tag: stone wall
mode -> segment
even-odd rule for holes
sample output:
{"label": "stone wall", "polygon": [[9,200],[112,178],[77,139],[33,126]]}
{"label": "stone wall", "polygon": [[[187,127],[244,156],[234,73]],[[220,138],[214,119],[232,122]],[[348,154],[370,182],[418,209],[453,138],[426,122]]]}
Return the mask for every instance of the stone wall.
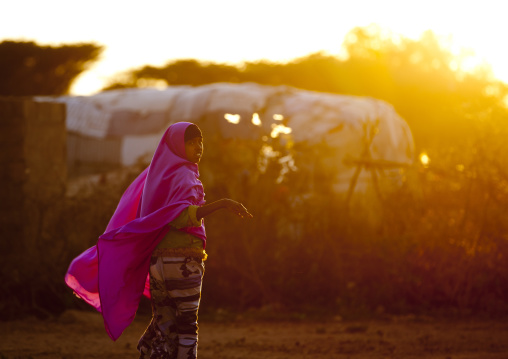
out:
{"label": "stone wall", "polygon": [[2,262],[0,266],[4,275],[11,271],[16,275],[16,263],[22,257],[33,259],[41,255],[43,248],[52,240],[50,227],[55,227],[59,209],[64,199],[67,179],[66,150],[65,104],[38,102],[30,98],[0,98],[0,169],[0,249]]}

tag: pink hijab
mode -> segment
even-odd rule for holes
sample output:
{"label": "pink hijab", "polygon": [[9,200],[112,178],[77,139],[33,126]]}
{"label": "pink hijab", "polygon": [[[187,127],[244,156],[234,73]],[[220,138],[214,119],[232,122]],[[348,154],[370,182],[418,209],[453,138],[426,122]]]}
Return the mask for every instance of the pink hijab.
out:
{"label": "pink hijab", "polygon": [[[205,204],[203,186],[199,179],[198,165],[186,160],[184,137],[185,130],[191,123],[181,122],[170,126],[164,134],[155,152],[150,165],[132,182],[123,195],[103,235],[99,237],[97,244],[84,252],[73,260],[65,277],[65,282],[79,296],[102,313],[107,333],[113,340],[117,339],[134,318],[142,295],[150,297],[148,276],[151,254],[169,229],[168,223],[175,219],[189,205],[201,205]],[[180,229],[202,239],[206,245],[206,237],[204,225],[200,227],[191,227]]]}

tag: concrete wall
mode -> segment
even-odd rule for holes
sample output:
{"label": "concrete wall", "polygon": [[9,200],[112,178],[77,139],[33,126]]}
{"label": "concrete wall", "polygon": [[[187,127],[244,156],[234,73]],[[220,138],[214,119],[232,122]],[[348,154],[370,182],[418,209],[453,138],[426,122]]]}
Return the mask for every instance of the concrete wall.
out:
{"label": "concrete wall", "polygon": [[96,138],[82,135],[71,132],[67,132],[67,165],[69,178],[105,172],[121,167],[122,138]]}
{"label": "concrete wall", "polygon": [[[36,102],[29,98],[0,98],[0,250],[5,260],[5,254],[9,253],[9,261],[15,260],[21,256],[34,259],[46,242],[50,241],[48,227],[55,225],[54,221],[57,217],[57,207],[62,203],[65,193],[67,179],[66,148],[65,105],[57,103]],[[7,263],[2,263],[2,267]]]}

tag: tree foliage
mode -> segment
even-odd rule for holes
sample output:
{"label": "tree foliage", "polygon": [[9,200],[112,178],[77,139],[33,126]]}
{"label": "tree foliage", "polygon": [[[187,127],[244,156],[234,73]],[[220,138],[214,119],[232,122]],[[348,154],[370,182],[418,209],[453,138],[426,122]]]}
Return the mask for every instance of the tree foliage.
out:
{"label": "tree foliage", "polygon": [[25,42],[5,41],[0,44],[0,87],[0,96],[22,96],[45,95],[63,95],[68,93],[73,81],[95,61],[99,58],[102,47],[95,44],[86,43],[71,45],[64,45],[56,47],[50,46],[40,46],[33,42]]}

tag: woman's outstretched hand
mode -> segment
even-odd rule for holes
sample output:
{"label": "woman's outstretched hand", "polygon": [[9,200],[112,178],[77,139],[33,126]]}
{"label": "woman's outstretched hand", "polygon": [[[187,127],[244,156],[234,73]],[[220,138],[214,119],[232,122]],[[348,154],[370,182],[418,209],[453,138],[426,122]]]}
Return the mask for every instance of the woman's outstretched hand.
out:
{"label": "woman's outstretched hand", "polygon": [[198,208],[196,214],[197,219],[200,220],[205,217],[213,213],[218,210],[222,209],[226,209],[242,218],[253,218],[253,215],[249,213],[245,207],[240,203],[230,199],[224,198],[209,204],[207,204]]}
{"label": "woman's outstretched hand", "polygon": [[242,218],[253,218],[253,215],[249,213],[247,209],[240,203],[230,199],[222,199],[224,207],[225,208],[231,212],[237,215]]}

